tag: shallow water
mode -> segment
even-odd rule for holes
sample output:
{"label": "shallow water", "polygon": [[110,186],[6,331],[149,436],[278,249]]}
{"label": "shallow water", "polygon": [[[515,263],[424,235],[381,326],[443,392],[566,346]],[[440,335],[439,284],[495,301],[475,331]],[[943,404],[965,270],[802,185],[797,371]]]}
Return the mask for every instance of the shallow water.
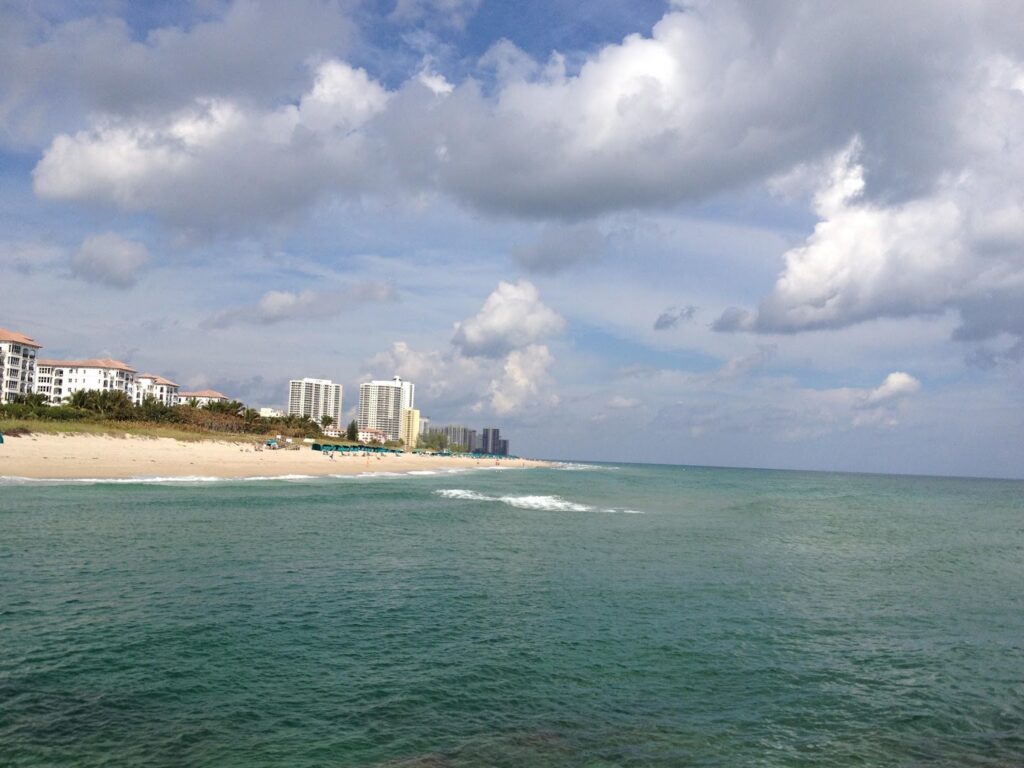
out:
{"label": "shallow water", "polygon": [[463,473],[452,475],[261,482],[0,485],[0,765],[477,766],[733,765],[806,766],[887,765],[1004,766],[1024,764],[1024,484],[1015,482],[632,466]]}

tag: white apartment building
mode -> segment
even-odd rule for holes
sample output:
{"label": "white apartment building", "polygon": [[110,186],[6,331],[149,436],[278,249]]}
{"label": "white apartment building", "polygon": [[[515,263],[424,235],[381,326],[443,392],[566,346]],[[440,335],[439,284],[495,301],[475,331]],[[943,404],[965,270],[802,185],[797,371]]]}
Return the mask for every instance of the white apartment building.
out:
{"label": "white apartment building", "polygon": [[337,439],[341,439],[345,437],[347,433],[347,428],[343,425],[333,424],[323,428],[322,432],[324,436]]}
{"label": "white apartment building", "polygon": [[32,339],[20,333],[0,328],[0,403],[12,402],[16,397],[30,394],[35,391],[36,357],[40,345]]}
{"label": "white apartment building", "polygon": [[414,408],[414,398],[415,388],[413,383],[404,381],[396,375],[391,381],[373,381],[361,384],[358,411],[358,426],[362,429],[375,429],[384,432],[389,440],[401,440],[402,410]]}
{"label": "white apartment building", "polygon": [[147,397],[152,397],[159,403],[166,406],[176,406],[180,386],[160,375],[145,373],[136,376],[135,382],[134,401],[137,405],[143,403]]}
{"label": "white apartment building", "polygon": [[342,386],[326,379],[303,378],[289,381],[288,415],[304,416],[319,424],[324,416],[330,416],[335,425],[340,425],[342,413]]}
{"label": "white apartment building", "polygon": [[45,396],[49,403],[55,405],[66,403],[75,391],[121,391],[134,400],[136,370],[120,361],[105,358],[101,359],[67,360],[40,359],[36,360],[36,374],[35,391]]}
{"label": "white apartment building", "polygon": [[279,409],[271,407],[261,407],[259,410],[260,417],[265,418],[280,418],[284,416],[284,412]]}
{"label": "white apartment building", "polygon": [[386,433],[377,429],[365,428],[360,428],[357,435],[359,442],[368,444],[373,443],[380,443],[382,444],[388,440]]}
{"label": "white apartment building", "polygon": [[191,391],[179,392],[177,396],[177,405],[183,405],[194,404],[198,407],[203,407],[208,405],[212,402],[226,402],[230,399],[225,395],[219,392],[212,390],[200,390],[196,391]]}

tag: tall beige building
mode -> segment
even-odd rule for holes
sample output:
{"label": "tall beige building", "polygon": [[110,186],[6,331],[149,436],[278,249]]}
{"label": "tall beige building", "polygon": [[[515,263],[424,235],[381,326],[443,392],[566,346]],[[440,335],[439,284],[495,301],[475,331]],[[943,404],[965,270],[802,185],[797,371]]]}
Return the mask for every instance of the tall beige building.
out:
{"label": "tall beige building", "polygon": [[400,438],[407,449],[413,449],[417,447],[417,443],[420,432],[420,410],[412,408],[403,408],[401,418]]}

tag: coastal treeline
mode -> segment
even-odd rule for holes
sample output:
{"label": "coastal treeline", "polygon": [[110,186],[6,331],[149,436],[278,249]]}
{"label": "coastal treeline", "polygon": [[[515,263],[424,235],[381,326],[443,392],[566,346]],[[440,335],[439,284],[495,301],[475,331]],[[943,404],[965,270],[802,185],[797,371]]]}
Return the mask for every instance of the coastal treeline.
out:
{"label": "coastal treeline", "polygon": [[261,417],[257,410],[247,407],[239,401],[213,402],[200,406],[196,404],[184,404],[168,406],[149,396],[137,405],[122,391],[79,391],[72,394],[68,402],[62,405],[48,405],[44,396],[37,394],[24,395],[11,403],[0,405],[0,419],[15,420],[35,420],[53,422],[130,422],[177,426],[187,430],[231,433],[236,434],[263,434],[274,433],[294,437],[319,437],[322,433],[321,426],[307,417],[294,415],[272,418]]}

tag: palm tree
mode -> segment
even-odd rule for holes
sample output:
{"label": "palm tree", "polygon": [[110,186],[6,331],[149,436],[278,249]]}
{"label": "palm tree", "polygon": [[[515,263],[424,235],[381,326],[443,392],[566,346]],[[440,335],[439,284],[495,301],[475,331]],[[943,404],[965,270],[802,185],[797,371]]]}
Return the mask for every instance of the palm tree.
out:
{"label": "palm tree", "polygon": [[19,404],[25,405],[34,408],[38,408],[47,405],[47,399],[43,394],[37,393],[31,393],[18,395],[13,402]]}
{"label": "palm tree", "polygon": [[334,418],[329,415],[323,415],[320,420],[321,426],[325,428],[331,426],[334,422]]}

